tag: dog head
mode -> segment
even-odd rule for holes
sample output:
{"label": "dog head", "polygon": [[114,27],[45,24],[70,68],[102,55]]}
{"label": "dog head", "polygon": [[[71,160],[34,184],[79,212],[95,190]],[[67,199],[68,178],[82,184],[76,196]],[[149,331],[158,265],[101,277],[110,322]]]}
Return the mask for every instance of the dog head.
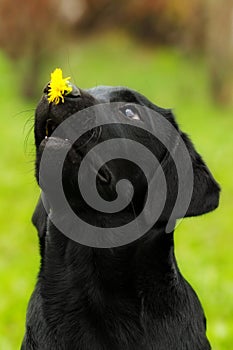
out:
{"label": "dog head", "polygon": [[[214,209],[218,206],[219,198],[219,187],[201,157],[197,152],[187,135],[180,130],[171,111],[156,106],[141,94],[127,88],[102,86],[83,91],[73,86],[72,92],[66,96],[63,103],[57,104],[49,103],[47,97],[48,89],[46,88],[43,96],[36,110],[35,123],[36,167],[36,177],[43,192],[47,198],[50,207],[62,213],[63,208],[56,203],[56,191],[57,185],[56,172],[40,174],[41,159],[45,149],[49,157],[47,161],[51,167],[60,161],[60,152],[64,149],[66,154],[62,168],[62,184],[67,201],[74,212],[85,221],[96,226],[107,227],[116,227],[126,224],[143,212],[144,204],[148,201],[144,217],[145,222],[154,224],[155,209],[160,197],[161,177],[158,169],[162,169],[166,183],[166,197],[161,211],[156,222],[167,222],[172,215],[174,221],[180,217],[201,215]],[[86,154],[100,144],[113,139],[117,141],[112,149],[112,159],[108,159],[105,163],[101,162],[101,155],[94,151],[89,167],[82,171],[81,180],[87,185],[91,176],[95,178],[98,195],[110,204],[120,195],[126,206],[116,213],[100,211],[87,204],[79,188],[78,174],[82,161]],[[182,208],[182,198],[174,213],[174,208],[179,190],[179,176],[174,155],[179,155],[180,145],[184,145],[189,157],[190,162],[182,161],[182,154],[179,162],[183,168],[182,173],[182,181],[188,184],[192,176],[192,190],[187,208]],[[133,150],[126,140],[141,144],[153,154],[159,163],[154,167],[144,154],[141,163],[147,172],[147,177],[144,172],[130,157],[134,159],[141,157],[140,151]],[[56,130],[73,115],[77,115],[74,127],[60,129],[59,135],[56,135]],[[107,110],[111,112],[111,118],[103,125],[97,121],[101,110],[106,114],[104,106],[108,106]],[[80,132],[83,127],[84,131],[78,139],[72,136],[72,143],[70,133]],[[120,194],[117,187],[122,178],[129,182],[122,184]],[[125,157],[115,156],[118,146],[120,153],[124,150]],[[156,190],[156,193],[148,193],[148,184],[154,184],[151,188]],[[78,113],[82,113],[82,118],[79,119]],[[35,225],[37,221],[35,213],[34,218]],[[155,134],[149,131],[157,130]],[[111,154],[111,148],[107,152]]]}

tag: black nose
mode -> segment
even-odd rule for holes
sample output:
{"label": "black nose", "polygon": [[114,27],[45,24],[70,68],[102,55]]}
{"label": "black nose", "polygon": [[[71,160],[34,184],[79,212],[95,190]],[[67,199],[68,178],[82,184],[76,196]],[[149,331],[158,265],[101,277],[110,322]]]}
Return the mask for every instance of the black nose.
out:
{"label": "black nose", "polygon": [[81,97],[81,93],[79,88],[72,84],[70,84],[72,88],[72,91],[66,96],[73,97]]}
{"label": "black nose", "polygon": [[[81,93],[79,88],[74,85],[70,83],[71,87],[72,87],[72,91],[68,94],[65,96],[72,97],[81,97]],[[49,90],[49,84],[51,83],[46,84],[46,85],[43,91],[46,94],[48,94]]]}

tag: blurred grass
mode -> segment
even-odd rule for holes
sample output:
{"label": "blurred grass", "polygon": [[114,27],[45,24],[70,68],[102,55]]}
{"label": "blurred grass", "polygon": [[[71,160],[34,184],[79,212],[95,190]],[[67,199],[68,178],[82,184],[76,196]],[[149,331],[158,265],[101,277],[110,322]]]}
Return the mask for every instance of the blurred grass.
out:
{"label": "blurred grass", "polygon": [[[186,56],[178,51],[165,48],[153,49],[139,46],[122,36],[113,35],[94,39],[85,43],[81,42],[78,47],[68,45],[50,62],[45,62],[41,78],[41,88],[48,81],[50,72],[57,66],[63,68],[65,75],[71,75],[74,83],[83,88],[98,85],[125,85],[140,91],[162,107],[173,107],[181,128],[190,134],[198,150],[203,156],[222,188],[221,202],[218,210],[205,216],[183,220],[176,230],[176,254],[182,272],[196,290],[203,304],[208,320],[208,334],[214,350],[230,350],[233,343],[233,292],[232,269],[232,206],[233,190],[232,175],[233,165],[232,160],[233,140],[232,136],[233,122],[232,109],[221,109],[214,104],[209,95],[207,63],[202,58]],[[0,163],[1,167],[0,180],[0,235],[0,259],[1,277],[0,300],[0,349],[9,350],[18,348],[23,337],[26,307],[35,282],[39,264],[39,254],[36,234],[30,220],[39,192],[34,179],[34,165],[33,136],[31,131],[25,150],[25,141],[28,132],[33,123],[34,110],[36,103],[29,103],[19,97],[19,89],[20,71],[0,53],[1,93],[0,99],[1,129],[0,147],[1,151]]]}

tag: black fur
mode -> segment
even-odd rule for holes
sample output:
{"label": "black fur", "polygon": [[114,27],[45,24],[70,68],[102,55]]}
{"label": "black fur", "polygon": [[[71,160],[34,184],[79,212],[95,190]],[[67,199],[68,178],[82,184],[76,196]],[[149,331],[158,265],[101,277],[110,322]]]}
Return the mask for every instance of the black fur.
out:
{"label": "black fur", "polygon": [[[39,234],[41,250],[41,265],[37,283],[28,306],[26,332],[21,349],[28,350],[209,350],[210,346],[206,336],[206,320],[199,300],[192,288],[182,276],[177,265],[174,253],[173,232],[165,235],[165,228],[177,193],[176,172],[171,156],[166,153],[166,149],[154,139],[144,139],[142,135],[122,125],[120,129],[105,128],[102,134],[102,140],[110,134],[129,137],[143,143],[152,150],[161,161],[168,185],[168,200],[158,222],[143,237],[132,243],[121,247],[105,249],[87,247],[70,240],[60,232],[49,219],[40,199],[33,215],[33,222]],[[118,101],[139,104],[153,109],[169,120],[179,132],[189,151],[193,163],[194,179],[194,189],[192,199],[186,216],[200,215],[216,208],[218,204],[219,188],[199,154],[195,150],[187,136],[180,131],[170,110],[166,110],[158,107],[136,92],[125,88],[98,87],[82,92],[80,97],[68,96],[64,103],[57,106],[48,104],[46,96],[43,97],[37,109],[35,123],[35,136],[37,153],[36,172],[37,177],[44,136],[46,120],[51,118],[56,125],[75,112],[95,104]],[[135,185],[134,207],[136,212],[141,212],[146,195],[146,185],[141,174],[131,169],[130,173]],[[64,183],[73,206],[86,218],[94,217],[94,213],[83,207],[75,197],[71,182]],[[107,224],[110,220],[116,225],[133,215],[132,211],[129,207],[120,218],[108,215],[95,219]],[[116,166],[109,164],[111,175],[117,183],[119,176]],[[110,189],[102,189],[99,182],[100,191],[106,197],[111,199]],[[72,170],[68,159],[67,172],[64,170],[65,181]],[[153,219],[153,202],[146,219]],[[121,167],[126,169],[130,166],[125,164]],[[49,191],[45,185],[44,192]]]}

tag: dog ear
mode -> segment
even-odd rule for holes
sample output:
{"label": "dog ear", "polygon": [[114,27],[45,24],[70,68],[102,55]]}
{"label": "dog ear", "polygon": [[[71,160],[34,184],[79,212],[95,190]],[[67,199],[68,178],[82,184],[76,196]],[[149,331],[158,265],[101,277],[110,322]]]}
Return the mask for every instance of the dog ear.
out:
{"label": "dog ear", "polygon": [[189,152],[192,163],[193,179],[193,191],[190,204],[187,211],[185,215],[187,217],[201,215],[210,212],[218,207],[219,201],[220,188],[218,184],[215,180],[213,176],[205,163],[202,158],[195,149],[192,143],[186,134],[182,133],[181,135],[184,142]]}
{"label": "dog ear", "polygon": [[44,207],[41,197],[40,197],[38,201],[37,205],[34,211],[32,218],[32,222],[35,227],[36,227],[38,234],[39,238],[41,239],[45,237],[47,228],[47,217],[48,215]]}
{"label": "dog ear", "polygon": [[[155,195],[147,204],[147,208],[145,215],[146,222],[152,223],[159,201],[164,195],[164,191],[161,180],[162,178],[161,173],[165,174],[166,184],[166,200],[162,212],[157,222],[167,222],[170,218],[170,224],[174,227],[175,221],[180,218],[200,215],[211,211],[218,207],[220,188],[207,166],[195,149],[188,136],[180,131],[171,112],[167,112],[163,114],[174,125],[174,134],[169,135],[172,144],[171,148],[172,152],[167,151],[165,157],[160,161],[161,168],[156,171],[151,180],[151,188],[155,190]],[[186,151],[188,158],[188,162],[183,158],[180,145],[185,145]],[[182,182],[178,173],[175,158],[179,160],[179,164],[181,164]],[[181,187],[183,192],[176,203],[177,197]],[[187,188],[190,192],[190,198],[185,194]],[[189,199],[187,203],[187,198]]]}

